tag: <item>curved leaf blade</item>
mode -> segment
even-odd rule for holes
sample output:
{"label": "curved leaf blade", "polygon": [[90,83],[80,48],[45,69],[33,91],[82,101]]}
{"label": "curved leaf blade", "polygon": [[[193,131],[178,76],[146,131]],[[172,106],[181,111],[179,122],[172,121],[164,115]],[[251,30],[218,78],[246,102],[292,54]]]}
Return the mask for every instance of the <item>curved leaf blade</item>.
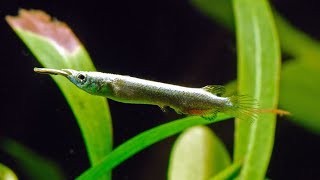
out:
{"label": "curved leaf blade", "polygon": [[116,148],[106,157],[98,164],[96,166],[92,167],[79,176],[76,180],[96,179],[98,178],[130,157],[151,145],[166,138],[175,134],[189,127],[213,123],[228,119],[231,117],[223,114],[219,114],[216,119],[212,121],[204,120],[203,118],[194,116],[185,118],[164,124],[154,128],[148,130],[143,132],[127,141]]}
{"label": "curved leaf blade", "polygon": [[243,163],[242,161],[239,161],[235,162],[229,166],[227,167],[222,171],[218,173],[218,174],[208,180],[229,180],[236,179],[236,178],[240,173],[241,168]]}
{"label": "curved leaf blade", "polygon": [[320,70],[319,65],[313,65],[311,66],[304,64],[301,59],[300,61],[291,61],[286,63],[282,70],[281,75],[280,101],[280,106],[285,107],[288,111],[292,112],[292,116],[290,118],[292,121],[300,125],[317,134],[320,134],[320,125],[319,121],[320,117],[319,105],[320,97],[320,76],[319,78]]}
{"label": "curved leaf blade", "polygon": [[[6,20],[16,33],[27,46],[41,64],[45,67],[61,69],[62,68],[68,68],[81,70],[94,71],[95,68],[87,52],[83,46],[67,25],[56,20],[52,20],[50,16],[41,11],[35,10],[20,10],[18,17],[8,16],[7,15]],[[89,159],[92,164],[96,164],[112,150],[112,130],[111,119],[107,103],[105,98],[90,95],[80,90],[62,77],[52,76],[67,100],[76,118],[82,132],[87,149]]]}
{"label": "curved leaf blade", "polygon": [[15,173],[8,167],[1,163],[0,164],[0,179],[5,180],[18,180],[18,179]]}
{"label": "curved leaf blade", "polygon": [[[239,94],[246,94],[250,95],[259,102],[259,107],[263,109],[276,109],[278,101],[279,80],[280,74],[280,48],[279,41],[273,19],[271,10],[266,0],[234,0],[233,2],[236,24],[236,28],[238,55],[238,72]],[[234,154],[235,160],[240,160],[244,159],[244,164],[240,176],[241,179],[264,179],[271,155],[274,140],[275,126],[275,114],[259,114],[258,119],[253,121],[236,120],[235,145],[235,149]]]}
{"label": "curved leaf blade", "polygon": [[1,144],[1,150],[2,150],[12,157],[13,157],[15,161],[20,168],[23,173],[30,179],[37,180],[41,180],[45,179],[50,180],[61,180],[66,179],[66,178],[63,172],[60,167],[56,163],[51,160],[39,155],[30,149],[19,143],[13,140],[9,139],[5,139],[0,142]]}
{"label": "curved leaf blade", "polygon": [[193,180],[195,179],[200,180],[206,180],[210,177],[218,173],[229,165],[230,165],[231,161],[229,154],[224,145],[216,135],[208,127],[204,126],[196,126],[190,128],[186,130],[180,135],[176,141],[172,150],[170,160],[168,174],[168,180]]}

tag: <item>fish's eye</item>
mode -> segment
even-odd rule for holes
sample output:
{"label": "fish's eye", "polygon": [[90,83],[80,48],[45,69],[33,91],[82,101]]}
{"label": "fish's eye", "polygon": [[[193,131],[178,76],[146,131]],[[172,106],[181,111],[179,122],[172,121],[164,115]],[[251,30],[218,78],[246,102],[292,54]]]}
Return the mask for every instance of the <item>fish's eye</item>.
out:
{"label": "fish's eye", "polygon": [[86,81],[86,76],[85,75],[80,73],[80,74],[77,75],[77,77],[82,83]]}

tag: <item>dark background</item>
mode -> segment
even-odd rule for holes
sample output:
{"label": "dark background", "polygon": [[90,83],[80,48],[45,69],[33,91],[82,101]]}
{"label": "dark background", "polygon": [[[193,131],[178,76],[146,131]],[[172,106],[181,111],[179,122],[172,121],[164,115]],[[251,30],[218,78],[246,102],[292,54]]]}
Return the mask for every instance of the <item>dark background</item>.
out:
{"label": "dark background", "polygon": [[[16,0],[6,1],[0,0],[0,39],[1,81],[0,90],[1,101],[0,124],[0,137],[10,137],[24,144],[37,152],[58,162],[70,179],[75,177],[89,167],[83,142],[75,120],[65,100],[52,80],[48,77],[35,74],[32,68],[40,66],[24,44],[17,37],[4,20],[5,15],[16,15],[19,8],[34,9],[40,9],[65,22],[71,27],[87,49],[99,71],[123,74],[159,81],[194,87],[201,87],[208,84],[224,84],[236,78],[236,51],[234,35],[223,27],[213,22],[190,5],[188,1],[176,0],[148,1],[107,1],[103,2],[87,1],[42,1],[38,0],[20,1]],[[319,160],[320,144],[319,137],[281,118],[278,122],[274,150],[267,176],[272,179],[314,179],[319,178]],[[141,105],[128,105],[109,101],[113,118],[114,134],[114,147],[143,131],[179,117],[173,112],[164,113],[157,107]],[[176,137],[172,137],[156,144],[136,155],[113,170],[113,178],[119,180],[134,179],[165,179],[169,154],[172,143]],[[320,39],[319,5],[318,1],[277,0],[272,2],[276,9],[296,26],[316,38]],[[232,120],[211,125],[217,134],[225,143],[228,149],[232,153],[234,127]],[[12,168],[21,178],[26,178],[11,158],[4,154],[0,154],[0,161]]]}

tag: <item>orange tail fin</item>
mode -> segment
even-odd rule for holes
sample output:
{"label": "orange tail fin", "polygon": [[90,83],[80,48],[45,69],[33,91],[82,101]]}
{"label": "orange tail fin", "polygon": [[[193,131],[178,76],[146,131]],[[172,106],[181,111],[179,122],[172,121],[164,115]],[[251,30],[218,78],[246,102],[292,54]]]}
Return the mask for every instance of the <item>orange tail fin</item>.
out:
{"label": "orange tail fin", "polygon": [[271,113],[276,114],[282,116],[287,115],[291,115],[291,113],[287,111],[279,109],[257,109],[256,111],[259,113]]}
{"label": "orange tail fin", "polygon": [[282,116],[286,115],[290,115],[291,113],[287,111],[279,109],[260,109],[258,106],[258,105],[257,101],[248,96],[244,95],[237,95],[229,97],[229,98],[232,104],[231,108],[227,109],[227,111],[225,113],[229,114],[241,119],[256,119],[259,113],[269,113],[276,114]]}

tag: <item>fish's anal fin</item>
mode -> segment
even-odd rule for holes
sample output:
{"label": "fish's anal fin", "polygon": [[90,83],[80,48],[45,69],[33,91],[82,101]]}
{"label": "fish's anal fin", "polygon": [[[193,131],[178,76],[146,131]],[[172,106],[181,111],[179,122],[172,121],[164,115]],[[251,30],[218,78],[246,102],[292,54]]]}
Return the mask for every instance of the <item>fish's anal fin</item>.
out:
{"label": "fish's anal fin", "polygon": [[223,95],[226,91],[225,87],[221,85],[208,85],[202,88],[203,89],[206,91],[216,95],[219,96]]}

